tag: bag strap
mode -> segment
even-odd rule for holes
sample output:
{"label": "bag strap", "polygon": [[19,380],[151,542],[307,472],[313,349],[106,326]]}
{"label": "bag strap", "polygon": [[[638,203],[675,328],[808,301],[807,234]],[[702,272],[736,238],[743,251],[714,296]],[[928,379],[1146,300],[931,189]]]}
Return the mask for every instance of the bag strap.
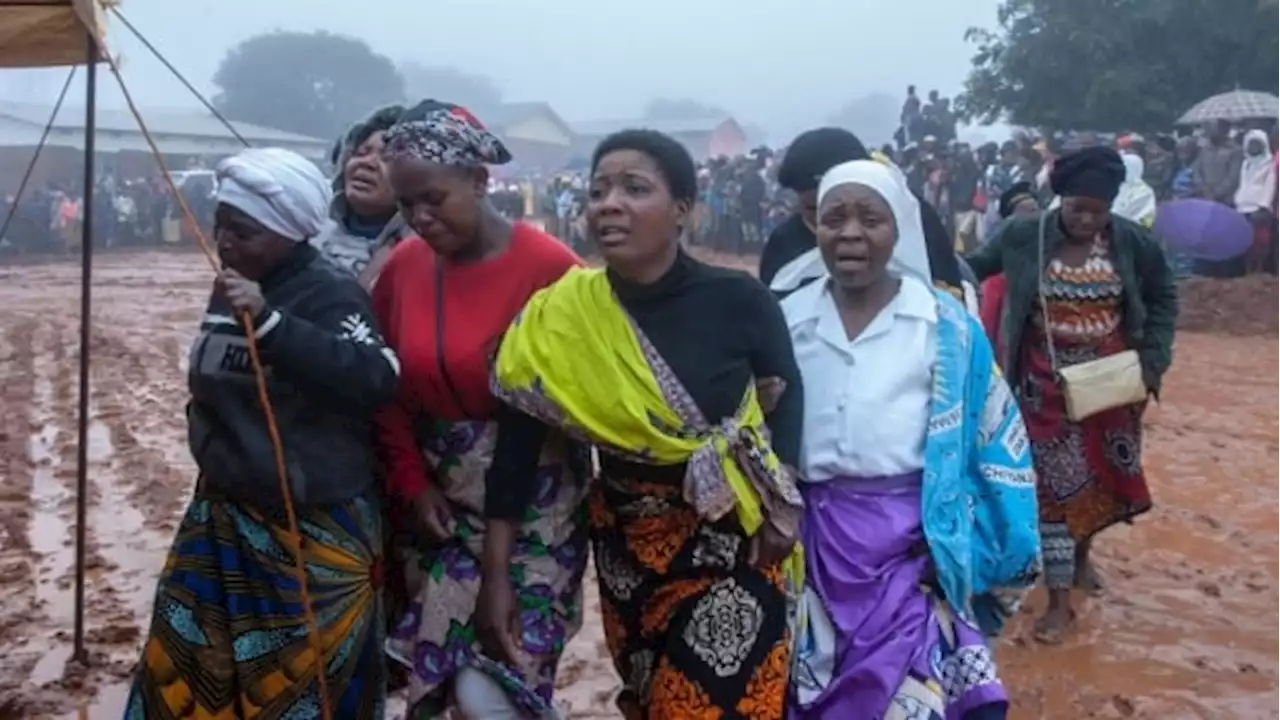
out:
{"label": "bag strap", "polygon": [[1037,277],[1037,291],[1041,309],[1043,326],[1042,331],[1044,335],[1052,372],[1056,375],[1058,371],[1058,365],[1055,346],[1052,335],[1044,285],[1044,277],[1046,270],[1045,260],[1046,228],[1047,218],[1051,211],[1046,210],[1041,213],[1038,232]]}

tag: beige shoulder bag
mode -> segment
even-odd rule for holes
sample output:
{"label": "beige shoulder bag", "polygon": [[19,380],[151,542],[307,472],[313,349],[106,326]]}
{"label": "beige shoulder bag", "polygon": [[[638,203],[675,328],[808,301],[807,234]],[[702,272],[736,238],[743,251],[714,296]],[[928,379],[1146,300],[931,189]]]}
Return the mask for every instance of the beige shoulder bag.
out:
{"label": "beige shoulder bag", "polygon": [[1050,213],[1046,212],[1041,214],[1038,242],[1038,261],[1039,275],[1037,284],[1048,354],[1053,371],[1060,380],[1064,394],[1066,413],[1071,421],[1078,422],[1103,411],[1144,401],[1148,392],[1144,382],[1138,353],[1130,349],[1098,359],[1061,368],[1058,365],[1044,290],[1045,256],[1045,231],[1046,219]]}

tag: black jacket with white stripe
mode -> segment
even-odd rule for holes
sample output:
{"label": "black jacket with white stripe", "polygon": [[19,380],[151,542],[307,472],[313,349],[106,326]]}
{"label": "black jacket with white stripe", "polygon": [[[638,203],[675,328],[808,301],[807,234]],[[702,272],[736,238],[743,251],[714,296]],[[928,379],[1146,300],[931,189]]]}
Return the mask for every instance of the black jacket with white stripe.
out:
{"label": "black jacket with white stripe", "polygon": [[[368,295],[353,278],[333,266],[309,245],[301,244],[287,260],[260,283],[267,306],[255,323],[258,345],[267,376],[268,391],[282,439],[291,494],[297,507],[347,501],[368,491],[376,479],[372,421],[375,411],[394,398],[400,363],[376,329]],[[188,418],[190,447],[206,491],[267,509],[279,508],[283,501],[265,415],[260,403],[244,331],[226,300],[215,290],[190,356]]]}

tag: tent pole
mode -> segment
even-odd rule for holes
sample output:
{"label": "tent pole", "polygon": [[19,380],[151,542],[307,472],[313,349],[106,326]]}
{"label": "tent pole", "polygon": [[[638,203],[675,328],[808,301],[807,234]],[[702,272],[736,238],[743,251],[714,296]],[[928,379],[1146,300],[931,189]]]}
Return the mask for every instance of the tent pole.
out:
{"label": "tent pole", "polygon": [[91,293],[93,246],[93,216],[95,180],[96,91],[98,49],[96,38],[87,32],[87,73],[86,78],[81,252],[82,256],[81,288],[77,473],[76,520],[76,565],[74,607],[74,642],[73,659],[82,664],[88,664],[88,656],[85,644],[85,589],[87,498],[87,473],[91,315]]}

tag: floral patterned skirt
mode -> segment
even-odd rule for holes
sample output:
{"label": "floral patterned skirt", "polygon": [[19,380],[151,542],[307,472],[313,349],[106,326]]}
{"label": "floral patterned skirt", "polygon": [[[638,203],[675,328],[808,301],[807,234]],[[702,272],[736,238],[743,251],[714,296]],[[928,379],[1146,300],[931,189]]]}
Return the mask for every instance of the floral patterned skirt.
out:
{"label": "floral patterned skirt", "polygon": [[748,542],[733,515],[715,523],[704,522],[682,496],[683,468],[647,467],[611,459],[606,464],[589,501],[592,545],[599,578],[602,614],[607,643],[623,687],[617,705],[628,720],[699,718],[774,720],[781,718],[788,689],[790,646],[787,618],[788,607],[781,567],[763,573],[748,563]]}
{"label": "floral patterned skirt", "polygon": [[[1035,345],[1026,352],[1022,410],[1028,430],[1036,473],[1046,580],[1050,588],[1070,588],[1075,576],[1075,545],[1118,523],[1129,521],[1153,507],[1141,460],[1142,418],[1145,404],[1113,408],[1075,423],[1067,418],[1063,393],[1046,354]],[[1114,337],[1096,346],[1058,346],[1059,362],[1067,366],[1093,360],[1125,349],[1122,339]]]}
{"label": "floral patterned skirt", "polygon": [[406,532],[397,533],[396,552],[403,563],[408,596],[404,613],[387,642],[388,654],[408,669],[411,718],[441,717],[448,707],[452,681],[460,668],[471,667],[487,673],[508,695],[514,707],[534,718],[550,711],[556,669],[562,650],[581,624],[581,584],[587,556],[587,534],[585,508],[586,483],[575,477],[564,443],[553,439],[543,453],[538,472],[529,481],[537,484],[537,492],[518,533],[512,557],[511,575],[522,622],[520,666],[514,667],[485,656],[478,643],[473,618],[481,582],[480,563],[484,538],[484,473],[490,463],[497,431],[494,422],[441,422],[424,442],[428,463],[453,510],[449,525],[453,537],[443,544],[431,544]]}

